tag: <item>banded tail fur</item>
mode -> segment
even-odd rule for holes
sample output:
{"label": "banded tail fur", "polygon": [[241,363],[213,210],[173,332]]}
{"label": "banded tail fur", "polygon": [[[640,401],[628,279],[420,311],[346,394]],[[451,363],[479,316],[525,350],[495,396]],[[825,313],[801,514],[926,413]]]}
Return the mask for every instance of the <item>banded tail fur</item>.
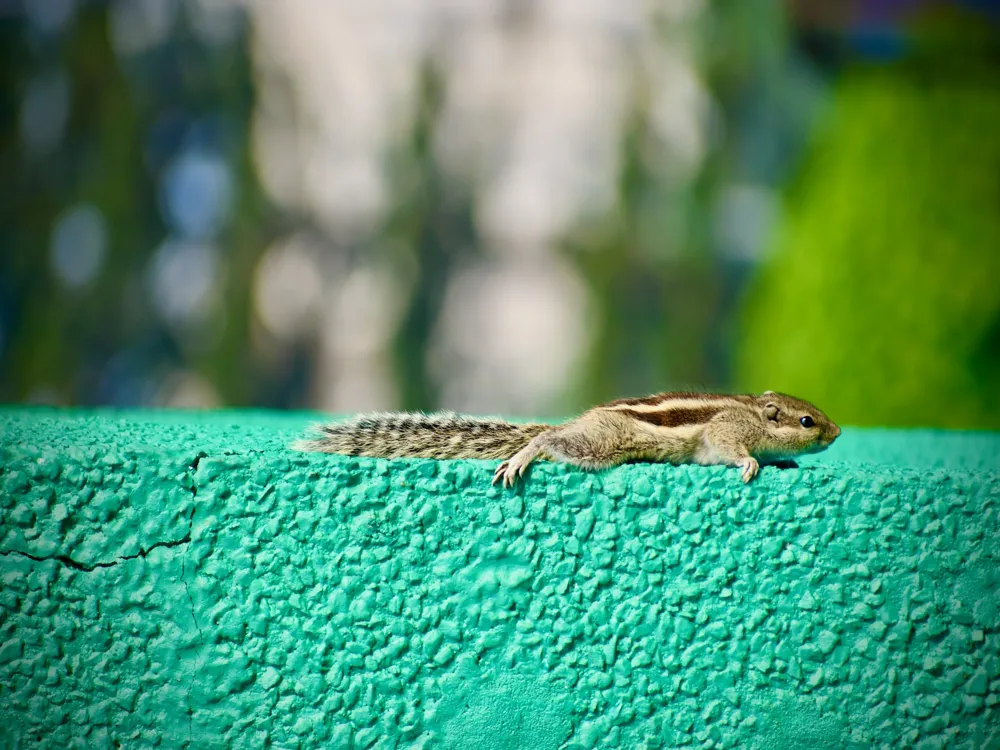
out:
{"label": "banded tail fur", "polygon": [[516,424],[497,418],[464,416],[451,412],[430,413],[376,413],[359,415],[347,421],[313,426],[314,436],[293,444],[295,449],[353,456],[392,458],[472,459],[505,459],[518,452],[533,438],[553,426],[544,424]]}

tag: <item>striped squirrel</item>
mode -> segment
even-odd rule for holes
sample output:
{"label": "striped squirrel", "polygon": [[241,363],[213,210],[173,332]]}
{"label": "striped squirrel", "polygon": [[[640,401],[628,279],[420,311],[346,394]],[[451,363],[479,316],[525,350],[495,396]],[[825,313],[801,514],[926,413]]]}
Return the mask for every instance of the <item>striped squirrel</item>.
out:
{"label": "striped squirrel", "polygon": [[711,465],[721,464],[740,468],[743,482],[749,482],[758,475],[760,463],[782,463],[797,456],[826,450],[840,434],[840,428],[811,403],[769,390],[759,395],[728,395],[704,393],[663,393],[641,398],[622,399],[594,407],[564,424],[517,424],[494,418],[475,418],[450,413],[378,413],[359,415],[348,421],[316,426],[317,436],[294,443],[294,449],[347,455],[390,458],[409,457],[444,459],[504,459],[493,476],[493,484],[501,480],[509,488],[536,458],[562,461],[587,469],[600,469],[635,460]]}

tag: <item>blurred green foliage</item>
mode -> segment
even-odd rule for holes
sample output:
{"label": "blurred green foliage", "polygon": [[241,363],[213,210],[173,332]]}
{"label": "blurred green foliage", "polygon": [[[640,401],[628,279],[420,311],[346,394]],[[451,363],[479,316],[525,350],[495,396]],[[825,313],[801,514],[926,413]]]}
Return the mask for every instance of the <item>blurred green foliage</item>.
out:
{"label": "blurred green foliage", "polygon": [[832,121],[818,134],[797,182],[790,187],[785,216],[772,254],[759,272],[746,297],[736,376],[744,388],[785,390],[812,400],[841,424],[1000,429],[1000,173],[1000,94],[988,47],[982,53],[958,44],[941,46],[936,53],[881,66],[855,66],[838,80]]}

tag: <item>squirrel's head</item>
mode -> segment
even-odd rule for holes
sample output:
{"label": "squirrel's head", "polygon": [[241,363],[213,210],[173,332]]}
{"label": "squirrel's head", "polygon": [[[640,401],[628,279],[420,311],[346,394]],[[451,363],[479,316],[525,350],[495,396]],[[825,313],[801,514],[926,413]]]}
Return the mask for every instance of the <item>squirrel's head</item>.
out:
{"label": "squirrel's head", "polygon": [[772,391],[766,391],[757,397],[757,406],[774,450],[789,456],[820,452],[830,446],[841,433],[840,428],[815,406],[807,401]]}

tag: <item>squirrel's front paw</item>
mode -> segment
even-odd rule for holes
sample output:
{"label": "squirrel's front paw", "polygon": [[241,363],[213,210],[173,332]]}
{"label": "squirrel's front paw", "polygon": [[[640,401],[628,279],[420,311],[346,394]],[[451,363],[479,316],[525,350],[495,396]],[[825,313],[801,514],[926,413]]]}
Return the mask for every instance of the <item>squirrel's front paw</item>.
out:
{"label": "squirrel's front paw", "polygon": [[742,470],[741,477],[743,482],[748,483],[754,479],[759,473],[759,463],[754,457],[749,457],[742,460],[738,465]]}
{"label": "squirrel's front paw", "polygon": [[492,484],[494,485],[503,478],[503,487],[512,487],[518,478],[524,475],[529,462],[520,460],[515,455],[514,458],[503,461],[496,470],[493,477]]}

